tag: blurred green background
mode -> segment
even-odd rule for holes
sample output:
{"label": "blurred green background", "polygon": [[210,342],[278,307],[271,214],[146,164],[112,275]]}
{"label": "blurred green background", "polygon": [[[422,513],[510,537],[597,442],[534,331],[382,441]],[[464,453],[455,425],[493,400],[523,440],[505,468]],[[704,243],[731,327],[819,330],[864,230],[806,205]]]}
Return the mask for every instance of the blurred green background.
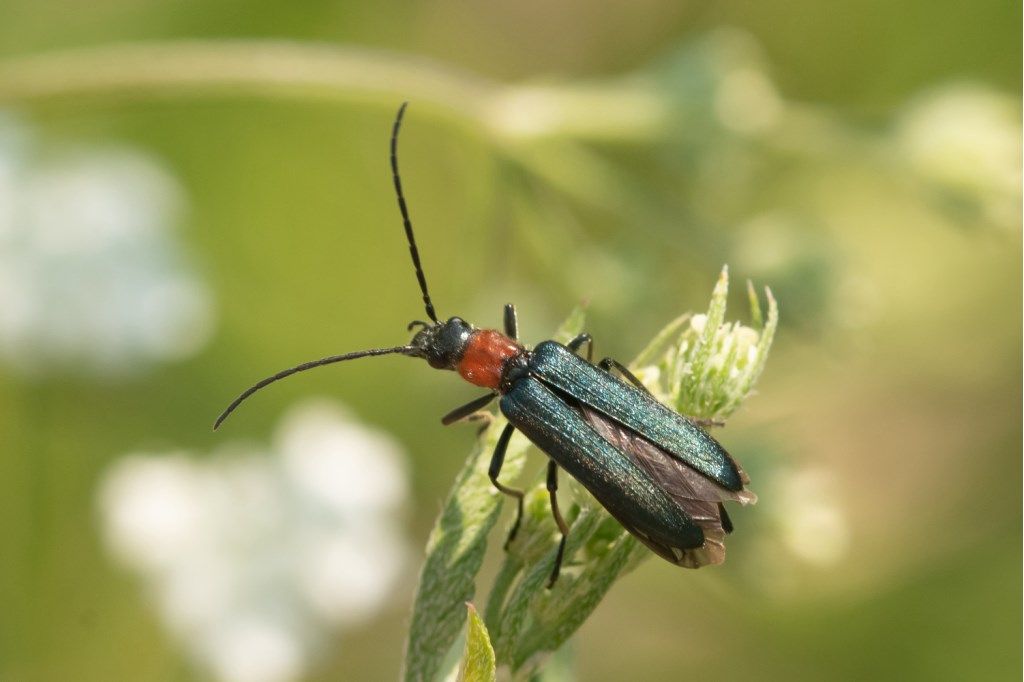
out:
{"label": "blurred green background", "polygon": [[411,100],[401,148],[404,181],[438,313],[498,327],[502,303],[515,301],[526,342],[544,340],[573,305],[586,298],[599,356],[632,357],[669,318],[703,308],[723,262],[734,277],[732,319],[744,319],[743,279],[773,287],[783,323],[759,390],[718,436],[749,471],[762,502],[733,514],[737,528],[725,566],[688,573],[652,560],[622,581],[573,640],[570,657],[579,680],[772,679],[1020,679],[1021,435],[1020,6],[1005,2],[633,2],[216,2],[4,0],[0,19],[0,680],[220,680],[167,624],[146,577],[117,562],[99,499],[107,473],[128,453],[184,451],[201,464],[225,441],[269,442],[287,408],[314,394],[343,401],[361,421],[393,434],[408,453],[409,493],[401,523],[410,556],[372,615],[341,625],[321,621],[296,675],[307,680],[391,680],[397,675],[420,550],[438,507],[473,439],[472,428],[441,428],[440,414],[477,394],[451,377],[401,359],[370,360],[297,377],[254,399],[217,435],[208,426],[227,401],[256,378],[304,359],[406,341],[405,323],[422,315],[385,162],[390,122],[400,100]]}

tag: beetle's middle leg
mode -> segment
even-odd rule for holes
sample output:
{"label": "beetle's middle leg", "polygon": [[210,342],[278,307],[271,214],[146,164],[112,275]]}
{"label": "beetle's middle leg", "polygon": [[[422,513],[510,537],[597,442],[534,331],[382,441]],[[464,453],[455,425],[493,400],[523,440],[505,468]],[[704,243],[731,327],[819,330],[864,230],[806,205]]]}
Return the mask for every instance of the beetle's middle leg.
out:
{"label": "beetle's middle leg", "polygon": [[515,428],[512,424],[508,424],[500,435],[489,466],[488,475],[493,485],[501,492],[517,499],[517,513],[516,518],[504,545],[506,551],[514,539],[520,526],[523,514],[524,500],[524,491],[508,487],[500,483],[497,479],[503,464],[508,445]]}
{"label": "beetle's middle leg", "polygon": [[549,493],[552,513],[561,533],[561,537],[553,569],[547,587],[550,589],[558,579],[569,531],[569,527],[560,512],[557,497],[557,491],[558,485],[557,481],[558,467],[554,459],[549,459],[547,474],[547,489]]}

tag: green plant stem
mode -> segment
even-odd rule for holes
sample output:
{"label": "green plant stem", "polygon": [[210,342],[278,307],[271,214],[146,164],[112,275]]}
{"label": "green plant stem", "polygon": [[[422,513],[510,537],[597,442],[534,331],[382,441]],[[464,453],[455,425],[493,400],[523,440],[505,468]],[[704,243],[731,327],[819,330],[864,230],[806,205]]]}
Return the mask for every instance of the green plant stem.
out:
{"label": "green plant stem", "polygon": [[484,621],[489,624],[489,629],[493,629],[497,632],[502,610],[509,591],[514,584],[523,567],[523,562],[507,553],[505,559],[495,578],[489,594],[484,613]]}
{"label": "green plant stem", "polygon": [[[465,624],[464,603],[472,600],[475,593],[475,578],[483,561],[488,533],[497,520],[501,510],[500,494],[493,488],[488,475],[489,462],[499,435],[505,424],[504,419],[495,418],[475,448],[458,477],[430,536],[414,604],[406,650],[404,678],[407,682],[430,682],[437,678],[443,661]],[[510,443],[507,451],[503,473],[513,480],[522,470],[528,442],[517,434]]]}
{"label": "green plant stem", "polygon": [[[498,632],[494,637],[495,647],[500,663],[512,663],[511,658],[528,614],[528,609],[532,600],[545,586],[550,577],[557,549],[556,545],[551,547],[544,557],[529,568],[510,596],[503,610]],[[595,509],[583,509],[570,529],[564,555],[570,557],[588,541],[602,519],[601,514]],[[552,589],[552,598],[557,598],[559,594]],[[514,665],[514,669],[520,666]]]}

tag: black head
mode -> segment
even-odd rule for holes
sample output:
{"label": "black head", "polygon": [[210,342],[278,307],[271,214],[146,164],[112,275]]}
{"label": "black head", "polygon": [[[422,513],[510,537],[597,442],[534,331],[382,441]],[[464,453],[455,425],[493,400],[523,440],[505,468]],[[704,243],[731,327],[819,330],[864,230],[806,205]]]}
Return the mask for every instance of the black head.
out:
{"label": "black head", "polygon": [[424,323],[413,323],[410,327],[417,324],[423,324],[423,328],[415,335],[409,345],[415,350],[410,354],[427,360],[431,367],[438,369],[445,369],[454,370],[463,356],[470,338],[474,330],[473,326],[458,317],[453,317],[445,322],[440,322],[428,325]]}

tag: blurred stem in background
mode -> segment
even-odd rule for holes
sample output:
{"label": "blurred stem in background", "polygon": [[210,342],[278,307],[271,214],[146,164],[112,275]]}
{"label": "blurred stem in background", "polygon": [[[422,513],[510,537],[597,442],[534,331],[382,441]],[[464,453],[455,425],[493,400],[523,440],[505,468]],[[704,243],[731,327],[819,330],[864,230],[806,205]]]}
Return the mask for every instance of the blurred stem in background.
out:
{"label": "blurred stem in background", "polygon": [[472,122],[480,116],[478,110],[497,86],[491,82],[420,59],[364,49],[270,41],[194,41],[175,43],[131,44],[70,51],[10,60],[0,63],[0,103],[21,103],[50,98],[94,96],[105,97],[131,97],[176,94],[250,95],[382,104],[394,109],[397,101],[407,99],[458,122]]}
{"label": "blurred stem in background", "polygon": [[[240,95],[320,99],[395,107],[396,102],[409,99],[417,108],[486,135],[508,154],[568,191],[602,204],[601,193],[610,188],[600,169],[591,177],[576,181],[550,166],[552,149],[542,154],[531,144],[541,140],[566,144],[572,141],[660,144],[674,136],[698,137],[713,117],[735,132],[753,135],[773,127],[788,116],[788,127],[805,131],[809,118],[833,140],[849,132],[808,108],[786,107],[759,66],[758,52],[741,32],[721,31],[695,50],[689,49],[639,72],[617,78],[585,83],[509,86],[427,59],[361,48],[269,41],[194,41],[128,44],[65,51],[0,61],[0,104],[21,104],[70,97],[132,98],[169,95]],[[766,138],[763,142],[813,154],[822,151],[821,142],[801,135]],[[677,78],[685,68],[688,78]],[[562,164],[579,170],[578,164]]]}
{"label": "blurred stem in background", "polygon": [[[503,190],[538,275],[560,283],[575,298],[589,297],[605,310],[615,310],[640,292],[635,260],[651,267],[686,268],[729,259],[746,274],[770,281],[787,303],[788,323],[824,332],[844,308],[829,303],[857,287],[836,255],[836,222],[835,210],[818,193],[791,189],[812,186],[830,175],[838,187],[851,172],[881,176],[907,196],[954,224],[1012,225],[1020,195],[1011,151],[1020,147],[1013,123],[1014,105],[991,93],[955,89],[922,99],[891,125],[872,128],[855,126],[823,108],[788,101],[776,90],[757,44],[741,31],[721,28],[625,75],[597,80],[506,85],[427,59],[359,48],[274,41],[197,41],[105,46],[0,61],[0,104],[21,105],[45,101],[180,96],[255,96],[382,106],[391,111],[403,100],[412,101],[415,113],[433,116],[485,141],[505,165],[520,172]],[[598,253],[572,233],[583,211],[591,237],[602,232],[601,215],[642,230],[646,249],[639,253],[622,243]],[[583,283],[580,273],[591,270],[598,257],[606,276]],[[631,171],[631,154],[644,154],[644,173]],[[771,248],[762,248],[766,233],[775,237]],[[652,264],[652,245],[665,255]]]}
{"label": "blurred stem in background", "polygon": [[[432,114],[485,131],[512,147],[525,141],[547,138],[621,142],[659,142],[678,131],[685,118],[707,117],[699,109],[712,100],[730,128],[749,133],[769,127],[782,112],[782,103],[769,81],[746,63],[756,57],[740,33],[724,31],[713,42],[741,48],[722,63],[706,60],[705,68],[692,83],[660,83],[678,64],[672,59],[645,72],[591,83],[508,86],[423,58],[361,48],[269,41],[194,41],[127,44],[73,50],[0,61],[0,102],[14,104],[54,98],[90,96],[128,98],[169,94],[253,95],[277,98],[323,99],[382,105],[393,108],[396,101],[408,100]],[[762,111],[743,112],[749,104],[761,104]],[[718,100],[708,97],[716,87],[723,89]]]}

